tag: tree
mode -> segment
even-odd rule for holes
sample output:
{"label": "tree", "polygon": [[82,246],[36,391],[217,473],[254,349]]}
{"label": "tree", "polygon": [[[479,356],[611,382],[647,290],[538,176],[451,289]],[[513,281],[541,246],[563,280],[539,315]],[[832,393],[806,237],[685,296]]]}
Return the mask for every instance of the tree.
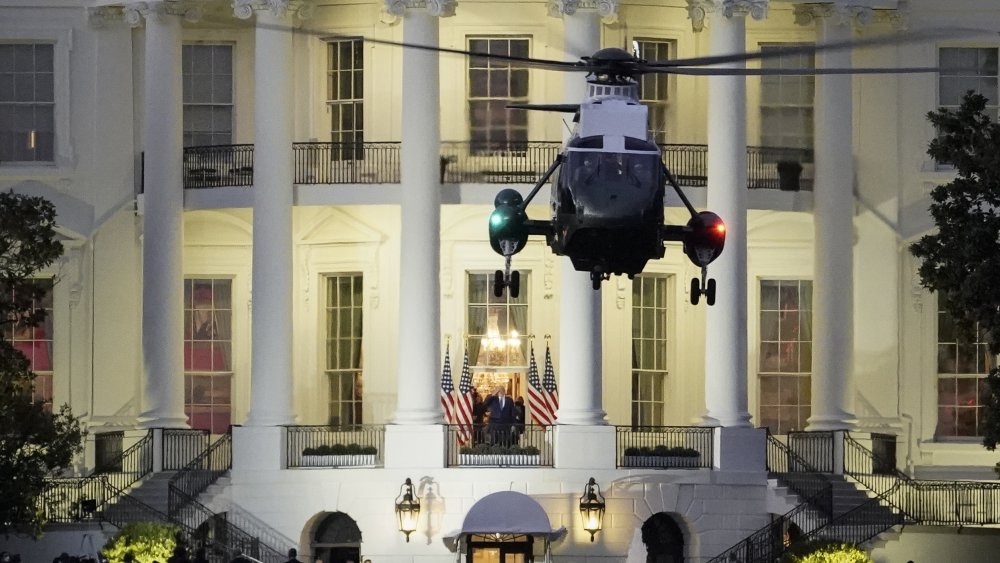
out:
{"label": "tree", "polygon": [[[960,340],[971,342],[975,336],[987,345],[992,358],[1000,351],[1000,214],[1000,126],[986,114],[987,98],[969,91],[958,110],[942,109],[928,114],[928,119],[937,127],[938,135],[929,145],[928,154],[938,163],[953,166],[956,172],[955,180],[932,189],[930,211],[938,231],[923,237],[909,248],[913,255],[922,260],[919,270],[922,285],[938,294],[939,307],[952,316]],[[1000,370],[994,365],[987,375],[988,393],[983,397],[985,416],[981,429],[984,447],[994,450],[1000,437]]]}
{"label": "tree", "polygon": [[47,489],[46,478],[70,466],[74,456],[82,449],[82,434],[79,423],[66,404],[55,413],[49,411],[41,401],[32,399],[31,391],[35,375],[30,368],[30,362],[12,343],[13,329],[37,326],[45,317],[45,309],[35,309],[35,301],[42,297],[45,288],[33,282],[32,276],[55,261],[63,253],[55,229],[55,207],[42,197],[27,196],[8,192],[0,194],[0,323],[0,406],[0,529],[3,533],[26,532],[39,536],[45,515],[38,509],[39,498]]}

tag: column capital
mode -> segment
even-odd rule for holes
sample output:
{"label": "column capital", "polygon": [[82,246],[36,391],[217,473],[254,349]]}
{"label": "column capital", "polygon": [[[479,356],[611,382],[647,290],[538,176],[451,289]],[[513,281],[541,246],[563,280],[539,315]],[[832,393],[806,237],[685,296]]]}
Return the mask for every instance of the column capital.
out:
{"label": "column capital", "polygon": [[688,0],[688,16],[692,23],[692,29],[696,32],[702,31],[708,14],[717,12],[722,14],[725,18],[744,17],[749,16],[756,20],[763,20],[767,16],[769,0]]}
{"label": "column capital", "polygon": [[291,12],[300,19],[308,19],[313,15],[314,5],[310,0],[232,0],[233,14],[240,19],[249,19],[256,12],[267,12],[276,17],[283,17]]}
{"label": "column capital", "polygon": [[454,16],[457,5],[457,0],[385,0],[385,4],[384,8],[386,13],[393,18],[398,18],[404,16],[407,10],[426,9],[427,13],[433,16],[442,17],[447,17]]}
{"label": "column capital", "polygon": [[619,0],[548,0],[548,13],[550,17],[555,17],[560,18],[564,16],[574,16],[579,10],[590,11],[595,11],[604,21],[604,23],[613,23],[617,20],[619,5]]}
{"label": "column capital", "polygon": [[99,6],[97,7],[91,7],[87,8],[88,25],[93,28],[97,29],[105,27],[110,24],[115,24],[125,22],[124,13],[124,6]]}
{"label": "column capital", "polygon": [[186,21],[193,22],[198,21],[204,16],[204,0],[152,0],[124,4],[123,15],[125,22],[134,27],[138,27],[151,17],[174,16],[183,16]]}

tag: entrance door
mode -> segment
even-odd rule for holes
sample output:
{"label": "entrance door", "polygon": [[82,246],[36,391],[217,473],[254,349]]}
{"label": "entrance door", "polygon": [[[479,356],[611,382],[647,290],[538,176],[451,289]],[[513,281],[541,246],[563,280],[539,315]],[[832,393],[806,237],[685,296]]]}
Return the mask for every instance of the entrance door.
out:
{"label": "entrance door", "polygon": [[472,535],[468,539],[467,563],[533,563],[533,538],[529,535],[499,534],[488,534],[484,535]]}

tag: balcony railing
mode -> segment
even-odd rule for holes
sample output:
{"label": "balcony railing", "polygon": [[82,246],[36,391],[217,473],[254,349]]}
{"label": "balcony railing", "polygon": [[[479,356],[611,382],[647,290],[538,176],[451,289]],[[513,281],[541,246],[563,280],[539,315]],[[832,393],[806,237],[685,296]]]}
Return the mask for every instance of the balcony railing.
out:
{"label": "balcony railing", "polygon": [[713,429],[705,427],[629,426],[618,426],[616,430],[618,468],[684,469],[711,468],[713,459]]}
{"label": "balcony railing", "polygon": [[[294,184],[391,184],[400,182],[400,142],[335,143],[323,142],[293,143]],[[506,144],[500,149],[467,142],[446,141],[441,143],[440,178],[441,183],[533,184],[554,160],[562,146],[557,142],[527,142]],[[211,146],[184,148],[184,189],[253,185],[253,144]],[[812,162],[812,150],[774,147],[747,147],[748,171],[748,189],[811,189],[811,179],[806,175],[802,177],[802,164]],[[661,144],[661,159],[682,186],[707,186],[707,145],[687,144]],[[783,166],[792,169],[793,175],[783,179],[779,171]]]}
{"label": "balcony railing", "polygon": [[169,471],[182,469],[201,454],[210,445],[210,436],[208,431],[193,429],[163,429],[162,440],[162,458],[163,470]]}
{"label": "balcony railing", "polygon": [[552,444],[553,426],[511,424],[491,427],[487,425],[449,425],[446,446],[447,466],[452,467],[552,467],[554,459]]}
{"label": "balcony railing", "polygon": [[351,425],[347,426],[287,426],[286,460],[288,468],[317,467],[361,467],[382,466],[384,458],[384,437],[385,427],[381,425]]}

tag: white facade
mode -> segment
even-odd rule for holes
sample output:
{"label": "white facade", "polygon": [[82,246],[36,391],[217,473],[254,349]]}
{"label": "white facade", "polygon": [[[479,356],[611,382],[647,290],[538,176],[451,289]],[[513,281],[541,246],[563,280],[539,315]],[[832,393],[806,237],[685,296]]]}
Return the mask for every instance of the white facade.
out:
{"label": "white facade", "polygon": [[[335,34],[467,49],[470,36],[527,38],[531,57],[562,60],[570,53],[639,40],[663,40],[680,59],[769,46],[939,27],[1000,29],[1000,6],[993,0],[873,0],[799,4],[784,1],[674,0],[653,3],[523,2],[261,2],[54,0],[0,0],[0,45],[52,44],[52,159],[0,163],[0,189],[43,195],[55,201],[68,252],[46,275],[55,276],[52,345],[53,402],[70,404],[90,432],[186,426],[183,351],[184,279],[222,279],[231,281],[231,424],[235,424],[233,472],[219,498],[237,504],[294,541],[308,558],[313,530],[326,513],[344,512],[364,534],[359,554],[375,563],[456,560],[443,539],[458,529],[472,504],[493,491],[511,490],[529,494],[568,535],[552,547],[555,561],[645,561],[640,527],[651,515],[666,512],[682,526],[685,561],[706,561],[769,522],[782,508],[765,471],[760,389],[762,280],[812,281],[812,321],[810,429],[896,434],[901,471],[938,478],[990,478],[997,459],[972,436],[943,436],[939,428],[938,318],[935,296],[921,287],[909,245],[931,229],[928,191],[949,179],[924,153],[934,130],[923,117],[942,103],[936,74],[874,75],[815,80],[813,162],[805,163],[815,191],[746,190],[747,147],[765,144],[761,78],[671,77],[667,84],[667,142],[708,145],[708,187],[685,188],[696,208],[717,211],[731,227],[724,255],[708,271],[719,281],[720,301],[713,309],[689,304],[688,283],[698,272],[674,243],[645,272],[667,276],[662,426],[719,426],[712,469],[656,471],[617,468],[614,427],[633,425],[633,282],[616,276],[595,297],[566,287],[573,272],[538,239],[513,260],[526,281],[527,323],[541,365],[548,335],[567,417],[555,432],[554,468],[448,468],[438,384],[447,341],[457,385],[469,322],[469,277],[503,267],[487,241],[486,219],[500,185],[439,182],[439,142],[470,140],[468,60],[370,43],[363,44],[363,140],[401,141],[399,182],[297,183],[292,143],[331,141],[326,42]],[[384,468],[287,470],[285,425],[325,425],[330,415],[326,308],[328,275],[361,274],[363,394],[361,423],[386,425]],[[231,45],[231,144],[254,144],[253,185],[185,189],[182,50],[183,45]],[[938,66],[941,47],[1000,48],[996,33],[817,56],[817,66]],[[917,560],[948,531],[891,537],[873,551],[878,562]],[[409,542],[397,531],[392,502],[407,477],[418,483],[425,510]],[[577,500],[590,476],[600,484],[609,503],[603,529],[592,544],[580,521]],[[534,103],[562,103],[576,78],[531,69],[527,97]],[[528,112],[528,141],[559,141],[566,130],[561,115]],[[667,222],[686,222],[685,208],[668,196]],[[528,215],[545,219],[547,198],[543,188]],[[93,444],[77,468],[82,475],[94,465]],[[986,547],[997,540],[985,532],[974,537]]]}

